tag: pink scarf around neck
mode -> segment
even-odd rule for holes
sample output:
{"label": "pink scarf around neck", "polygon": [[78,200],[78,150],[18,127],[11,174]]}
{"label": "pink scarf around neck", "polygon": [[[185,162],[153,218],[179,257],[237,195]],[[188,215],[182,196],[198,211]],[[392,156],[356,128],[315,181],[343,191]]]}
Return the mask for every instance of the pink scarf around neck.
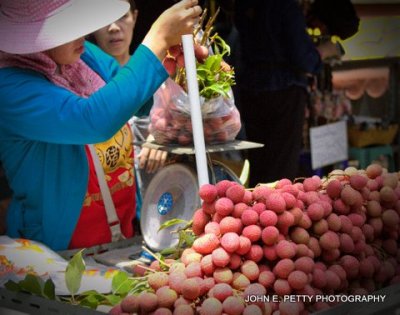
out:
{"label": "pink scarf around neck", "polygon": [[11,67],[15,67],[33,70],[45,75],[48,79],[56,85],[63,87],[80,96],[84,97],[88,97],[100,88],[105,85],[105,82],[90,68],[81,60],[69,65],[57,65],[49,56],[42,52],[38,53],[22,55],[17,55],[0,52],[0,68]]}

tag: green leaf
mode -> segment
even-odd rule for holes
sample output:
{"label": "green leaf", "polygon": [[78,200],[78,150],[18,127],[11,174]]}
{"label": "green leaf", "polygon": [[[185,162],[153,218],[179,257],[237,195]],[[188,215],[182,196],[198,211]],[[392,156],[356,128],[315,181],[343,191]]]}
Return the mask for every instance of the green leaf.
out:
{"label": "green leaf", "polygon": [[115,295],[106,295],[105,297],[108,302],[113,306],[121,302],[122,298],[121,296]]}
{"label": "green leaf", "polygon": [[87,296],[90,295],[94,295],[99,294],[98,291],[94,290],[90,290],[82,292],[79,295],[79,297],[83,297],[82,298]]}
{"label": "green leaf", "polygon": [[135,283],[136,281],[133,279],[129,278],[127,273],[120,271],[113,277],[112,282],[112,291],[114,294],[125,295],[128,293]]}
{"label": "green leaf", "polygon": [[4,284],[6,285],[4,285],[6,289],[11,290],[9,291],[17,292],[21,291],[21,288],[19,284],[11,280],[9,280],[9,281]]}
{"label": "green leaf", "polygon": [[180,236],[185,241],[186,245],[190,247],[193,243],[195,238],[194,235],[188,233],[184,231],[181,231]]}
{"label": "green leaf", "polygon": [[82,279],[83,273],[85,270],[85,263],[82,256],[82,251],[84,250],[81,250],[73,256],[71,260],[68,263],[65,274],[65,279],[68,290],[73,297],[78,291],[81,285],[81,281]]}
{"label": "green leaf", "polygon": [[164,256],[168,256],[173,254],[178,250],[174,247],[169,247],[167,248],[166,248],[160,251],[160,254]]}
{"label": "green leaf", "polygon": [[128,275],[126,272],[120,271],[114,275],[112,279],[112,290],[115,294],[115,292],[121,285],[124,282],[128,279]]}
{"label": "green leaf", "polygon": [[130,290],[129,294],[134,294],[136,295],[141,292],[145,291],[149,289],[149,286],[147,282],[139,282]]}
{"label": "green leaf", "polygon": [[188,221],[181,219],[172,219],[165,222],[161,225],[160,226],[158,230],[159,231],[164,230],[162,229],[168,228],[175,225],[180,224],[187,224],[188,222]]}
{"label": "green leaf", "polygon": [[205,67],[211,71],[214,72],[220,68],[220,65],[222,60],[222,56],[220,55],[211,55],[205,60],[204,65]]}
{"label": "green leaf", "polygon": [[219,51],[219,55],[220,53],[222,56],[226,54],[229,55],[230,55],[231,52],[230,47],[220,36],[215,36],[214,39],[215,47],[216,47],[215,51]]}
{"label": "green leaf", "polygon": [[56,298],[55,290],[55,286],[52,280],[53,279],[49,279],[45,282],[43,290],[43,296],[51,300],[55,300]]}
{"label": "green leaf", "polygon": [[101,300],[102,301],[106,298],[102,297],[102,299],[100,299],[95,295],[89,295],[82,299],[83,300],[79,301],[79,305],[85,307],[87,307],[93,309],[97,309],[98,305],[101,304]]}
{"label": "green leaf", "polygon": [[42,296],[42,294],[43,280],[39,277],[31,274],[27,274],[25,278],[20,282],[20,286],[22,290],[38,296]]}

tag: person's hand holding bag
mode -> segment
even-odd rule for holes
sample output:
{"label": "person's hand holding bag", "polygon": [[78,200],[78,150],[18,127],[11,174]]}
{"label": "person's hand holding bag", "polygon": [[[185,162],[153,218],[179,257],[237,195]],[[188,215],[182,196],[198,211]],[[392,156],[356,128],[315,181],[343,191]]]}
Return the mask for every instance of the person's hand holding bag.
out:
{"label": "person's hand holding bag", "polygon": [[161,60],[165,57],[167,49],[181,42],[181,36],[185,34],[191,34],[194,26],[198,20],[198,18],[202,12],[197,0],[182,0],[163,12],[153,24],[151,28],[145,37],[142,43],[146,46]]}

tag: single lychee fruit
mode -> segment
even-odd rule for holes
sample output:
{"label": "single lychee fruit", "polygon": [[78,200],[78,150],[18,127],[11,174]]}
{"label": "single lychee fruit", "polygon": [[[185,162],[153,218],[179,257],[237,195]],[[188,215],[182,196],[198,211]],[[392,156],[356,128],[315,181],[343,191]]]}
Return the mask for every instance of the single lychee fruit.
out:
{"label": "single lychee fruit", "polygon": [[258,262],[263,258],[263,248],[259,245],[257,244],[253,244],[248,252],[246,254],[244,259],[251,260],[257,263]]}
{"label": "single lychee fruit", "polygon": [[325,212],[323,207],[319,202],[315,202],[315,203],[310,204],[307,209],[307,213],[309,217],[312,221],[317,221],[321,220],[324,216]]}
{"label": "single lychee fruit", "polygon": [[263,229],[261,234],[261,238],[264,244],[268,245],[272,245],[276,243],[278,239],[279,234],[279,230],[274,226],[268,226]]}
{"label": "single lychee fruit", "polygon": [[210,221],[210,215],[204,212],[203,209],[199,208],[201,209],[196,210],[193,215],[193,220],[192,229],[195,234],[195,235],[199,235],[203,233],[205,225]]}
{"label": "single lychee fruit", "polygon": [[223,310],[223,307],[221,301],[213,297],[211,297],[204,300],[200,308],[200,315],[215,315],[222,314]]}
{"label": "single lychee fruit", "polygon": [[214,286],[212,294],[214,298],[215,298],[222,302],[228,297],[233,295],[233,291],[232,287],[228,284],[224,283],[219,283]]}
{"label": "single lychee fruit", "polygon": [[217,236],[213,233],[209,233],[201,236],[196,239],[193,243],[192,248],[197,252],[204,255],[212,253],[215,249],[219,246],[220,242]]}
{"label": "single lychee fruit", "polygon": [[192,278],[190,278],[185,280],[184,280],[182,284],[182,289],[181,289],[183,297],[187,299],[192,300],[196,299],[200,294],[200,288],[196,279]]}
{"label": "single lychee fruit", "polygon": [[295,265],[293,261],[290,259],[287,258],[279,260],[273,269],[273,273],[278,277],[282,279],[287,279],[287,278],[291,272],[295,270]]}
{"label": "single lychee fruit", "polygon": [[266,208],[265,204],[261,202],[256,202],[258,203],[253,204],[251,208],[251,209],[255,211],[260,215],[266,210]]}
{"label": "single lychee fruit", "polygon": [[286,204],[285,200],[280,193],[274,192],[272,192],[267,198],[265,202],[266,208],[275,212],[278,214],[282,213],[283,212],[286,210]]}
{"label": "single lychee fruit", "polygon": [[210,184],[205,184],[201,186],[199,190],[199,195],[202,200],[206,202],[211,203],[216,200],[216,199],[218,195],[218,191],[216,187],[214,185]]}
{"label": "single lychee fruit", "polygon": [[236,253],[240,255],[244,255],[250,250],[251,246],[251,240],[246,237],[242,235],[240,235],[239,238],[239,246],[237,250],[236,249]]}
{"label": "single lychee fruit", "polygon": [[163,286],[156,291],[156,295],[158,299],[158,306],[160,307],[171,308],[174,304],[178,297],[176,291],[175,291],[171,289],[167,286]]}
{"label": "single lychee fruit", "polygon": [[223,303],[223,310],[226,314],[233,315],[241,315],[245,307],[245,304],[243,299],[237,296],[230,296],[225,299]]}
{"label": "single lychee fruit", "polygon": [[224,267],[228,265],[229,264],[230,256],[223,248],[219,247],[212,252],[212,261],[215,266],[220,267]]}
{"label": "single lychee fruit", "polygon": [[189,264],[188,264],[185,269],[184,272],[188,279],[189,278],[197,277],[201,277],[203,276],[203,272],[201,266],[201,262],[193,262]]}
{"label": "single lychee fruit", "polygon": [[269,288],[272,287],[275,280],[276,279],[274,273],[270,271],[261,271],[259,275],[258,282],[264,286],[265,288]]}
{"label": "single lychee fruit", "polygon": [[295,246],[292,245],[294,244],[286,240],[282,240],[278,242],[276,246],[276,252],[279,258],[291,258],[295,256],[296,254],[296,250]]}
{"label": "single lychee fruit", "polygon": [[231,270],[229,268],[225,267],[223,268],[216,268],[213,274],[213,277],[215,281],[215,283],[225,283],[230,284],[233,280],[233,274]]}
{"label": "single lychee fruit", "polygon": [[370,164],[366,169],[366,173],[368,177],[373,179],[381,175],[383,170],[382,166],[379,164]]}
{"label": "single lychee fruit", "polygon": [[239,272],[235,272],[233,275],[232,287],[238,290],[244,290],[250,283],[250,281],[246,276]]}
{"label": "single lychee fruit", "polygon": [[248,210],[244,210],[241,216],[241,218],[243,225],[247,226],[250,225],[257,224],[259,217],[258,213],[255,211],[251,209],[246,209]]}
{"label": "single lychee fruit", "polygon": [[[229,216],[225,217],[223,217],[219,223],[219,224],[221,235],[223,235],[229,232],[233,232],[239,234],[242,232],[243,225],[242,224],[241,219],[236,218]],[[213,216],[215,217],[217,214]]]}
{"label": "single lychee fruit", "polygon": [[292,289],[299,290],[303,289],[308,282],[308,278],[307,274],[302,271],[298,270],[295,270],[291,272],[288,277],[288,282]]}
{"label": "single lychee fruit", "polygon": [[226,216],[232,213],[234,208],[234,205],[230,198],[222,197],[216,201],[215,206],[216,213],[220,214],[222,216]]}
{"label": "single lychee fruit", "polygon": [[163,272],[154,272],[149,275],[147,280],[150,287],[155,291],[164,286],[168,285],[168,278],[169,278],[167,274]]}
{"label": "single lychee fruit", "polygon": [[129,313],[133,313],[138,312],[139,308],[139,300],[138,296],[132,295],[128,295],[122,300],[120,305],[122,312]]}
{"label": "single lychee fruit", "polygon": [[250,281],[254,281],[254,280],[258,279],[260,273],[258,265],[253,261],[249,260],[247,260],[242,264],[240,269],[242,274],[246,276]]}
{"label": "single lychee fruit", "polygon": [[276,213],[270,210],[266,210],[260,213],[262,214],[259,215],[259,219],[261,226],[265,227],[268,226],[274,226],[276,225],[278,221],[278,217]]}
{"label": "single lychee fruit", "polygon": [[221,234],[220,230],[220,226],[219,223],[215,222],[208,222],[205,227],[204,229],[204,233],[206,234],[211,233],[219,237]]}
{"label": "single lychee fruit", "polygon": [[273,288],[276,294],[282,296],[291,294],[292,290],[287,280],[283,279],[277,279],[274,284]]}
{"label": "single lychee fruit", "polygon": [[261,235],[262,231],[260,226],[256,225],[250,225],[245,227],[244,227],[242,231],[242,235],[248,238],[251,242],[255,242],[259,240],[261,237]]}
{"label": "single lychee fruit", "polygon": [[155,310],[157,308],[158,304],[158,299],[156,294],[151,292],[148,292],[144,291],[138,296],[139,298],[139,306],[142,311],[147,312],[151,312]]}
{"label": "single lychee fruit", "polygon": [[174,315],[194,315],[194,311],[192,307],[190,305],[186,305],[182,304],[175,307],[173,314]]}
{"label": "single lychee fruit", "polygon": [[290,232],[290,236],[291,240],[298,244],[308,244],[310,236],[307,230],[303,228],[299,227],[294,227],[292,231]]}
{"label": "single lychee fruit", "polygon": [[340,241],[338,236],[335,232],[329,231],[328,231],[322,235],[321,236],[319,241],[320,245],[323,249],[328,250],[338,249],[340,246]]}
{"label": "single lychee fruit", "polygon": [[312,272],[314,268],[314,264],[315,264],[313,259],[309,257],[305,256],[304,256],[295,260],[294,264],[296,270],[302,271],[307,274],[312,273]]}
{"label": "single lychee fruit", "polygon": [[242,185],[236,184],[234,185],[232,185],[226,190],[225,195],[227,198],[231,199],[234,204],[241,202],[242,202],[245,193],[245,189]]}
{"label": "single lychee fruit", "polygon": [[352,187],[353,188],[360,191],[365,187],[368,181],[368,177],[360,174],[357,174],[350,176],[350,184]]}
{"label": "single lychee fruit", "polygon": [[228,253],[232,253],[236,251],[239,247],[240,246],[240,242],[239,235],[236,233],[232,232],[228,232],[223,235],[221,239],[221,245]]}

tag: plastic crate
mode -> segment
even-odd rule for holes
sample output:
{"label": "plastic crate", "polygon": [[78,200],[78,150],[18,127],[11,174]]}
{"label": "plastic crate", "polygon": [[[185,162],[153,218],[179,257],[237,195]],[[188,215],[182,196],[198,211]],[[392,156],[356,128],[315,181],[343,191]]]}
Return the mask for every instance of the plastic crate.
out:
{"label": "plastic crate", "polygon": [[387,145],[392,143],[396,134],[398,129],[398,125],[394,124],[389,126],[388,128],[373,128],[366,130],[361,130],[357,127],[353,126],[348,127],[348,136],[349,142],[351,146],[360,148],[372,145]]}
{"label": "plastic crate", "polygon": [[391,172],[395,172],[395,166],[393,148],[389,145],[382,146],[373,146],[366,148],[349,147],[349,158],[357,160],[359,163],[359,169],[365,169],[372,163],[377,160],[381,160],[382,156],[386,158],[388,163],[387,169]]}
{"label": "plastic crate", "polygon": [[61,302],[47,299],[40,297],[20,292],[14,292],[0,287],[0,314],[10,314],[9,310],[15,310],[26,314],[37,315],[58,315],[56,314],[65,315],[104,315],[106,313],[79,306],[76,306]]}

